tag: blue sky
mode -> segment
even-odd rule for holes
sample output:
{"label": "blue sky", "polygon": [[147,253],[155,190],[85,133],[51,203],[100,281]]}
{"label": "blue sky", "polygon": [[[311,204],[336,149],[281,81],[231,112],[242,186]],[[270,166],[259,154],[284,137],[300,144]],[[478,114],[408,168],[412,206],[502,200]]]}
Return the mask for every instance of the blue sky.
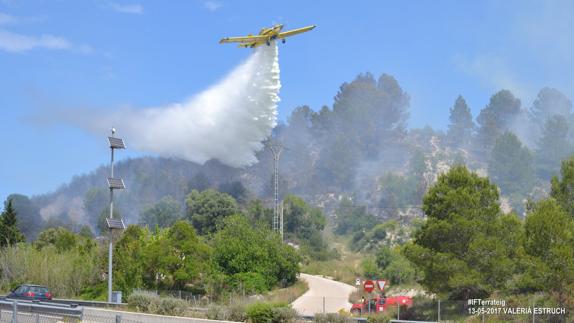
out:
{"label": "blue sky", "polygon": [[[448,110],[459,93],[466,98],[475,116],[497,89],[511,89],[528,108],[541,86],[554,86],[574,99],[574,1],[234,1],[228,0],[134,1],[74,0],[44,1],[0,0],[0,105],[1,117],[0,200],[14,192],[32,195],[52,191],[73,177],[108,162],[105,133],[100,138],[69,125],[49,122],[45,118],[59,109],[89,109],[105,111],[127,106],[138,108],[165,105],[189,97],[213,84],[249,55],[249,51],[218,43],[219,38],[258,32],[261,27],[281,22],[289,29],[311,24],[319,26],[311,32],[288,40],[287,44],[280,46],[281,89],[280,119],[284,120],[295,106],[306,104],[317,110],[323,105],[330,105],[340,85],[362,72],[393,74],[411,97],[411,127],[431,126],[444,129],[448,121]],[[120,154],[121,158],[142,155],[146,152],[125,151]]]}

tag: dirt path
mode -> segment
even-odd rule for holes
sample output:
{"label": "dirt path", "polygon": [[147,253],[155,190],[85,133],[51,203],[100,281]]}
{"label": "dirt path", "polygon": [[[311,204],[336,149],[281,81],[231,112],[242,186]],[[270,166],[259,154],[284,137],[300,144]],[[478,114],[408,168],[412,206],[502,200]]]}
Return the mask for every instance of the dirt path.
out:
{"label": "dirt path", "polygon": [[317,313],[335,313],[342,309],[349,311],[351,305],[348,301],[349,295],[356,289],[353,286],[329,279],[317,276],[301,273],[300,278],[308,282],[309,290],[292,303],[292,307],[302,315],[308,316]]}

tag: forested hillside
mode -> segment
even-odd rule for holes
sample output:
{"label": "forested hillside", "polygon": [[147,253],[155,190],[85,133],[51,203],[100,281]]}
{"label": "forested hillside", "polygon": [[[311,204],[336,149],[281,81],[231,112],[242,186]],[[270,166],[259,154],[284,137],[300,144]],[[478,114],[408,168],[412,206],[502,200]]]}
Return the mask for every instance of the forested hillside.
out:
{"label": "forested hillside", "polygon": [[[366,207],[368,213],[381,218],[411,218],[421,214],[422,196],[438,175],[456,164],[463,164],[483,175],[488,175],[501,190],[503,211],[513,209],[522,215],[527,199],[538,199],[548,192],[550,177],[558,173],[561,161],[572,153],[574,140],[574,121],[571,101],[557,89],[542,88],[533,102],[523,102],[511,92],[503,89],[493,94],[477,116],[473,116],[462,94],[454,93],[450,112],[448,129],[408,128],[410,96],[394,77],[384,74],[377,78],[367,72],[340,86],[331,106],[313,107],[303,105],[293,110],[286,123],[276,126],[272,139],[286,146],[280,160],[280,194],[293,193],[316,207],[324,207],[327,215],[334,211],[343,197],[351,198],[355,204]],[[117,211],[129,223],[152,224],[150,214],[165,207],[184,214],[186,197],[194,190],[201,191],[210,187],[229,194],[240,203],[256,198],[269,205],[272,189],[272,160],[268,150],[258,152],[259,163],[247,168],[231,168],[215,160],[200,165],[181,160],[151,157],[123,160],[117,164],[116,173],[124,179],[128,189],[117,194]],[[97,231],[98,225],[106,211],[109,195],[106,185],[107,167],[102,166],[91,173],[77,176],[54,192],[32,197],[17,195],[11,196],[19,217],[19,226],[29,239],[34,237],[43,226],[65,225],[74,229],[86,225]]]}

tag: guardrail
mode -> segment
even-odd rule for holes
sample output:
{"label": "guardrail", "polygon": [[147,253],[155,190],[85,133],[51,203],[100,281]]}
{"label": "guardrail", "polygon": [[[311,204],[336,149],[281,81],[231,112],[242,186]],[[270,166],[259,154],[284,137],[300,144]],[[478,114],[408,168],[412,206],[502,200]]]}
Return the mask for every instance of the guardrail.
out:
{"label": "guardrail", "polygon": [[100,301],[79,300],[73,299],[53,299],[49,301],[31,301],[13,298],[8,298],[5,296],[0,296],[0,300],[15,300],[19,302],[23,301],[26,302],[33,302],[39,304],[52,305],[57,304],[73,306],[95,307],[102,308],[110,308],[125,307],[129,304],[125,303],[111,303]]}
{"label": "guardrail", "polygon": [[17,323],[20,314],[28,314],[36,315],[36,321],[39,321],[39,317],[48,315],[69,318],[74,318],[82,320],[83,316],[83,307],[77,306],[68,306],[60,304],[53,304],[42,302],[37,302],[17,300],[7,299],[2,299],[0,302],[0,316],[1,314],[1,310],[11,312],[12,322]]}

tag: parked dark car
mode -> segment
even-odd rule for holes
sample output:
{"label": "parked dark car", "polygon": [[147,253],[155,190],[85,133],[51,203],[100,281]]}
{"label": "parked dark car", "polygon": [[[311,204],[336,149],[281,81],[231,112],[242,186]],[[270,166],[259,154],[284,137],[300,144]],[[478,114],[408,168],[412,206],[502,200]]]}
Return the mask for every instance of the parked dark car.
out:
{"label": "parked dark car", "polygon": [[25,284],[17,287],[12,292],[7,295],[7,298],[13,298],[29,300],[37,300],[41,301],[52,300],[52,295],[48,288],[43,286],[37,285]]}

